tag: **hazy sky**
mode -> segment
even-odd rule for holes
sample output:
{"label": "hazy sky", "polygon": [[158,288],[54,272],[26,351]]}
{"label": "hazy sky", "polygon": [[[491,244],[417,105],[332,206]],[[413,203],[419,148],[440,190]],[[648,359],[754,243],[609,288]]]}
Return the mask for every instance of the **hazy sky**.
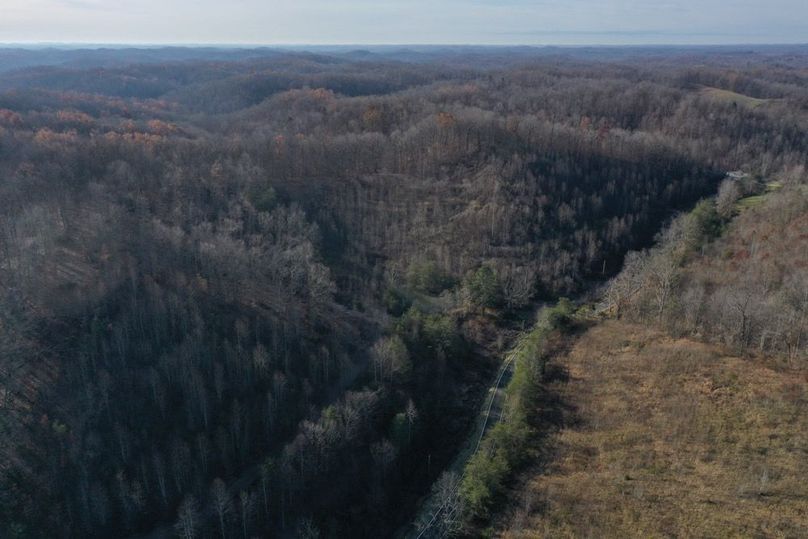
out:
{"label": "hazy sky", "polygon": [[682,44],[743,43],[808,43],[808,0],[342,0],[125,0],[0,0],[0,42],[163,43],[295,44],[385,44],[392,43],[427,44],[467,43],[484,44],[635,44],[658,43]]}

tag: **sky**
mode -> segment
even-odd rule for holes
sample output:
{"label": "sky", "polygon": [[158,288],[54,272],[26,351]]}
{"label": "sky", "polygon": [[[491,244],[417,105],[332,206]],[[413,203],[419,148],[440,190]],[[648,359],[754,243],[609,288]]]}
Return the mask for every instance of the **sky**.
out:
{"label": "sky", "polygon": [[808,0],[342,0],[0,0],[0,43],[187,44],[271,45],[276,44],[520,44],[524,45],[625,44],[719,44],[808,43]]}

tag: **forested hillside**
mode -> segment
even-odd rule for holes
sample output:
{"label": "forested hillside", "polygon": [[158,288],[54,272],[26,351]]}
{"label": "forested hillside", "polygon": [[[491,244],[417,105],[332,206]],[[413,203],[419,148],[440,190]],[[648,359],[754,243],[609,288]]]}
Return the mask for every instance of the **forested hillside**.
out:
{"label": "forested hillside", "polygon": [[799,168],[793,175],[767,181],[749,176],[731,177],[722,183],[715,199],[702,201],[691,213],[678,217],[663,231],[655,248],[628,256],[624,268],[607,289],[605,302],[617,317],[652,321],[676,335],[689,335],[728,346],[742,353],[760,353],[780,356],[796,366],[804,362],[808,349],[806,338],[808,297],[808,186],[804,170]]}
{"label": "forested hillside", "polygon": [[[0,64],[0,536],[5,537],[385,537],[404,527],[466,434],[504,351],[540,302],[588,292],[620,272],[626,252],[648,247],[672,217],[717,193],[697,242],[677,250],[676,273],[663,298],[631,279],[614,309],[730,344],[785,354],[796,364],[805,360],[805,306],[805,200],[786,193],[804,192],[808,139],[808,57],[803,50],[764,49],[741,57],[729,50],[506,51],[473,48],[424,50],[210,51],[2,52]],[[742,323],[722,306],[737,296],[733,271],[753,280],[747,295],[783,319],[741,309]],[[761,234],[760,249],[746,246],[748,234]],[[781,265],[775,254],[789,250],[796,256]],[[742,269],[752,259],[761,276]],[[741,179],[721,183],[729,170]],[[761,221],[764,210],[778,217]]]}

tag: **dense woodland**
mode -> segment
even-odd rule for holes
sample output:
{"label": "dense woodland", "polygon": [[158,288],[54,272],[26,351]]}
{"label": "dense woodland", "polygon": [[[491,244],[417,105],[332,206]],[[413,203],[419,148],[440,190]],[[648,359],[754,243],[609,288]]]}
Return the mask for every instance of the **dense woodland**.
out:
{"label": "dense woodland", "polygon": [[[0,537],[384,537],[405,526],[467,430],[513,328],[525,325],[536,302],[588,292],[620,271],[627,251],[647,248],[678,210],[690,210],[704,197],[719,196],[665,229],[666,241],[630,262],[606,292],[612,307],[631,316],[654,316],[674,329],[805,360],[806,279],[804,255],[784,267],[744,240],[761,223],[758,207],[734,219],[731,234],[715,241],[743,198],[778,189],[780,220],[767,221],[766,247],[799,250],[805,243],[805,169],[808,159],[808,51],[798,48],[720,49],[636,50],[450,49],[351,51],[0,51],[0,406]],[[722,248],[726,254],[709,267],[698,256]],[[742,269],[754,259],[760,275]]]}

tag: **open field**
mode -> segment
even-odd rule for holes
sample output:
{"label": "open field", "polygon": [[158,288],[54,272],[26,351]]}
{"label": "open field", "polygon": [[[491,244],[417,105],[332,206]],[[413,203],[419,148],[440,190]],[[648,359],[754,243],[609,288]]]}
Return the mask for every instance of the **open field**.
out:
{"label": "open field", "polygon": [[808,483],[808,383],[804,372],[783,371],[763,360],[748,360],[726,355],[718,348],[684,339],[672,339],[651,329],[608,320],[589,329],[560,363],[568,371],[569,381],[557,383],[557,390],[567,405],[564,427],[550,439],[550,463],[530,471],[511,495],[511,508],[500,517],[497,534],[502,537],[799,537],[808,536]]}
{"label": "open field", "polygon": [[740,199],[736,204],[736,208],[739,212],[747,209],[759,206],[764,202],[765,195],[753,195]]}
{"label": "open field", "polygon": [[722,101],[729,102],[733,102],[748,107],[755,108],[776,100],[762,99],[749,96],[720,88],[708,87],[704,87],[699,92],[703,95]]}
{"label": "open field", "polygon": [[774,181],[766,182],[763,194],[753,195],[742,198],[736,203],[736,210],[739,212],[755,207],[760,206],[764,201],[767,195],[779,191],[783,186],[782,182]]}

